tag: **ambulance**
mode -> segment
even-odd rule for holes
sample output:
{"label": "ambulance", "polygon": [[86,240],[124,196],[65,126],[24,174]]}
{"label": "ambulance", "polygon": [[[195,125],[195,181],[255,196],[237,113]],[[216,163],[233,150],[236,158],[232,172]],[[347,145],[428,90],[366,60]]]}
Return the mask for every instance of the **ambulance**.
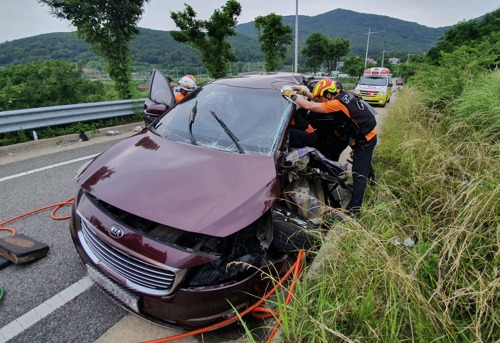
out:
{"label": "ambulance", "polygon": [[360,95],[366,102],[383,106],[390,101],[392,93],[393,82],[392,81],[392,75],[389,68],[373,67],[365,70],[363,77],[361,77],[355,89],[355,92]]}

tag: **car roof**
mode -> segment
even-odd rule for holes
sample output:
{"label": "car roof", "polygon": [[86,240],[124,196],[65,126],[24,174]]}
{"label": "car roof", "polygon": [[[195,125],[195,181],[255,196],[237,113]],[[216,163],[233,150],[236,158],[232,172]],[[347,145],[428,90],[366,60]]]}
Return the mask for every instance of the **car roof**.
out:
{"label": "car roof", "polygon": [[304,75],[292,73],[261,73],[257,74],[241,74],[237,76],[217,79],[212,82],[214,84],[223,84],[235,87],[237,87],[267,89],[281,89],[284,85],[298,84],[302,84],[306,77]]}

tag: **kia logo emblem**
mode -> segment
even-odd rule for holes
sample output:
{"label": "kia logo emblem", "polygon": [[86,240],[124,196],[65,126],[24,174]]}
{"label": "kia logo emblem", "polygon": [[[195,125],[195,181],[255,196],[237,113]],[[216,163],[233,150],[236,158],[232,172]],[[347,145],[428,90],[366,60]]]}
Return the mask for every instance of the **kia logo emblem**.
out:
{"label": "kia logo emblem", "polygon": [[124,236],[124,230],[120,227],[116,225],[111,225],[113,226],[109,227],[108,231],[111,236],[115,238],[120,238]]}

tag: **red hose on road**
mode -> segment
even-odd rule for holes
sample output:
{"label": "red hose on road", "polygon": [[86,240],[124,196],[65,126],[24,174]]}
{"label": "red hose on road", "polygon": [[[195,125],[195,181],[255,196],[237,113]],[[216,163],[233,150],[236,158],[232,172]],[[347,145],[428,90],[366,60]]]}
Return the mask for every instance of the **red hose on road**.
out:
{"label": "red hose on road", "polygon": [[[293,272],[293,276],[289,291],[284,304],[288,305],[292,299],[293,293],[295,289],[296,281],[299,277],[303,268],[303,261],[306,254],[301,249],[298,253],[296,261],[280,280],[277,285],[262,298],[250,307],[236,315],[223,321],[213,324],[209,326],[184,333],[173,336],[163,338],[149,341],[142,343],[155,343],[172,342],[184,338],[190,337],[216,329],[227,325],[239,320],[239,318],[251,313],[254,317],[264,319],[275,316],[277,320],[266,342],[270,342],[279,328],[281,320],[278,311],[272,311],[265,307],[261,306],[268,298],[274,294],[277,287],[281,286]],[[51,218],[55,220],[65,220],[70,218],[70,216],[61,217],[57,217],[56,213],[61,207],[73,204],[74,197],[63,202],[46,206],[17,216],[0,223],[0,231],[10,231],[12,235],[16,235],[16,230],[12,228],[4,227],[3,226],[14,221],[32,214],[53,208],[51,214]]]}
{"label": "red hose on road", "polygon": [[11,231],[12,235],[16,235],[16,230],[12,228],[4,227],[3,226],[14,221],[32,214],[37,213],[51,208],[55,208],[51,213],[51,218],[55,220],[65,220],[70,218],[70,216],[60,217],[56,217],[56,212],[62,207],[66,205],[73,205],[74,196],[72,198],[60,203],[50,205],[34,210],[25,213],[12,218],[7,220],[0,223],[0,231]]}

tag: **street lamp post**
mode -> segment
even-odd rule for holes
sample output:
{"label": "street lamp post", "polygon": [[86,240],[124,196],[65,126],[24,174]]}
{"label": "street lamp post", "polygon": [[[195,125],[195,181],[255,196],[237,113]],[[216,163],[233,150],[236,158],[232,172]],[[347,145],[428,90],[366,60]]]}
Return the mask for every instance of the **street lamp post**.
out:
{"label": "street lamp post", "polygon": [[368,55],[369,44],[370,34],[381,33],[381,32],[385,32],[385,30],[373,32],[372,33],[370,27],[368,33],[364,33],[368,35],[367,42],[367,44],[365,58],[364,70],[366,70],[367,61]]}

